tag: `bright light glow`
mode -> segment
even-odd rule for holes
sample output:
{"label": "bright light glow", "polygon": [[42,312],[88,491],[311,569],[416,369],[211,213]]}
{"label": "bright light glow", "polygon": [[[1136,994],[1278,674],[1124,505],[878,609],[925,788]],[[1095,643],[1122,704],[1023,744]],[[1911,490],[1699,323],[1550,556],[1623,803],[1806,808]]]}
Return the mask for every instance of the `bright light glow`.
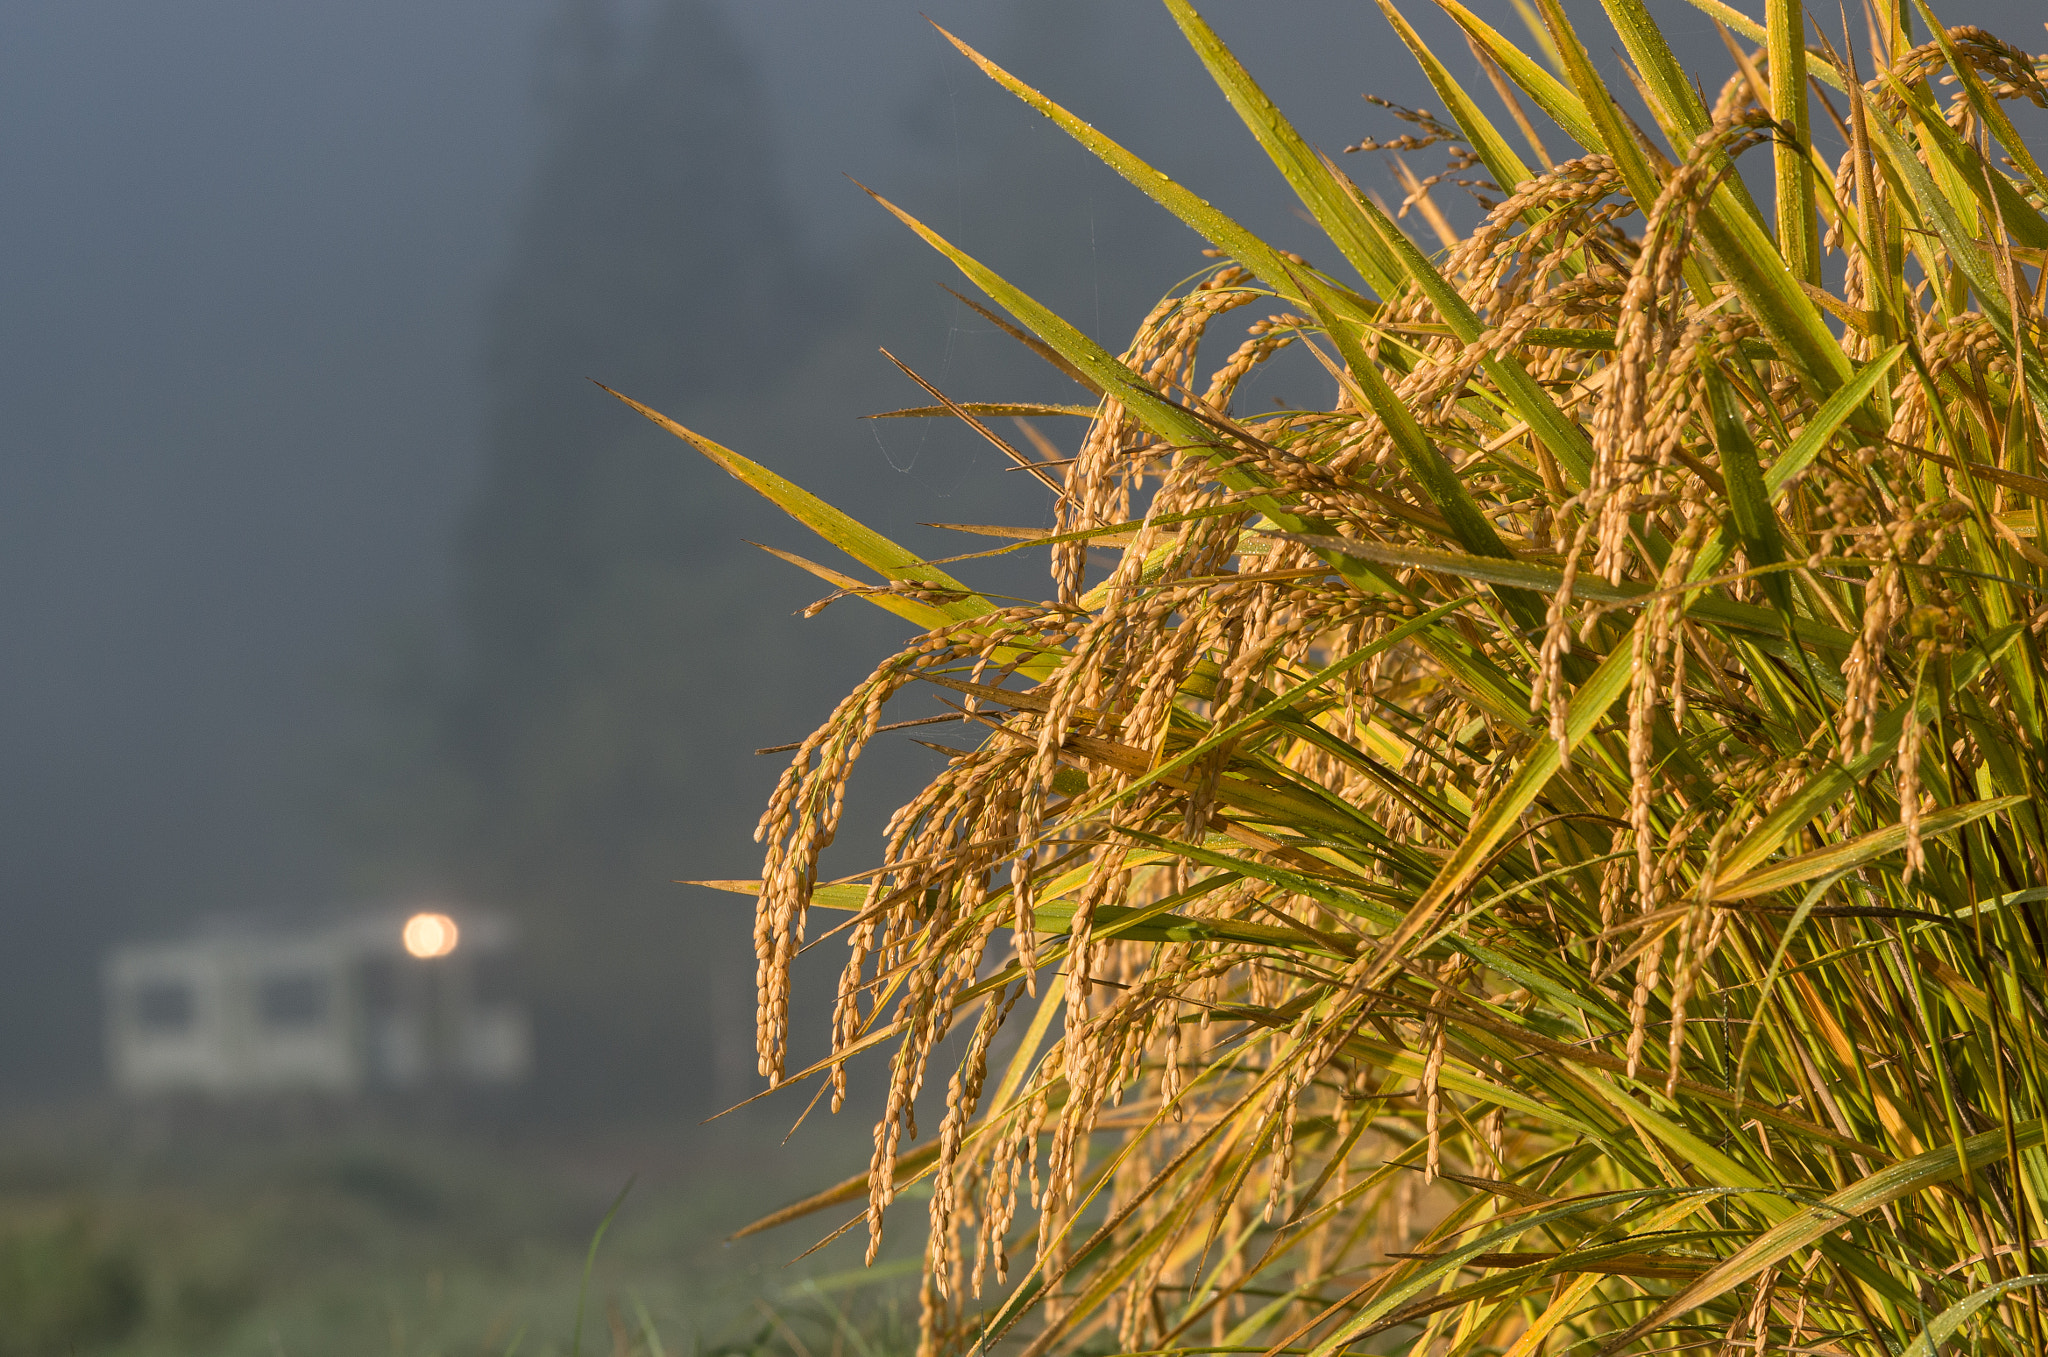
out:
{"label": "bright light glow", "polygon": [[439,913],[420,913],[409,918],[404,926],[402,940],[406,951],[416,958],[429,959],[446,955],[456,948],[459,938],[459,933],[455,922],[447,916]]}

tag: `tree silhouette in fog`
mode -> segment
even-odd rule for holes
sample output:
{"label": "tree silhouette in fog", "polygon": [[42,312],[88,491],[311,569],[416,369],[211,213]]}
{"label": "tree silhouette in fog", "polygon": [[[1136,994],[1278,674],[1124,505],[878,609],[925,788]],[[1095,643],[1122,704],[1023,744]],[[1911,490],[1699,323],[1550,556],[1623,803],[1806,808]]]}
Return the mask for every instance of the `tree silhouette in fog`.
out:
{"label": "tree silhouette in fog", "polygon": [[[751,748],[803,736],[900,624],[856,603],[798,624],[786,614],[827,590],[746,547],[753,536],[818,556],[830,554],[727,477],[583,380],[593,377],[743,450],[886,531],[946,552],[968,549],[958,538],[920,542],[917,521],[1031,522],[1050,513],[1046,497],[957,427],[857,424],[856,414],[927,399],[874,352],[884,342],[963,397],[1075,394],[1065,379],[935,288],[951,270],[847,187],[847,211],[874,214],[875,233],[827,266],[810,259],[778,183],[761,89],[711,3],[669,0],[628,27],[600,0],[575,0],[562,11],[546,87],[556,125],[491,316],[490,407],[482,482],[464,532],[457,679],[437,681],[425,733],[433,774],[415,787],[429,861],[462,891],[513,910],[526,921],[548,1106],[709,1105],[753,1092],[751,927],[744,899],[673,885],[678,877],[751,876],[759,866],[750,831],[781,763]],[[995,89],[965,80],[934,91],[945,168],[906,171],[900,151],[877,150],[883,185],[1056,301],[1123,325],[1200,258],[1196,239]],[[1076,0],[1024,0],[1014,14],[1024,65],[1086,84],[1107,105],[1130,99],[1111,56],[1088,41],[1096,20]],[[907,743],[863,760],[879,806],[920,779],[905,759],[927,757]],[[878,824],[846,826],[850,872]]]}
{"label": "tree silhouette in fog", "polygon": [[778,195],[760,90],[750,65],[709,3],[671,0],[627,30],[607,6],[580,0],[563,11],[545,91],[555,125],[490,316],[489,402],[481,483],[461,541],[460,675],[441,703],[439,743],[468,805],[456,852],[462,887],[512,908],[525,919],[541,1007],[544,1068],[590,1073],[589,1087],[695,1085],[705,1019],[690,957],[743,945],[743,927],[691,945],[678,908],[674,847],[692,816],[705,761],[690,715],[692,686],[737,635],[707,611],[705,571],[736,547],[697,465],[584,379],[593,378],[681,416],[737,389],[760,389],[800,360],[810,325],[790,327],[792,314],[818,318],[826,291],[803,264],[790,210]]}

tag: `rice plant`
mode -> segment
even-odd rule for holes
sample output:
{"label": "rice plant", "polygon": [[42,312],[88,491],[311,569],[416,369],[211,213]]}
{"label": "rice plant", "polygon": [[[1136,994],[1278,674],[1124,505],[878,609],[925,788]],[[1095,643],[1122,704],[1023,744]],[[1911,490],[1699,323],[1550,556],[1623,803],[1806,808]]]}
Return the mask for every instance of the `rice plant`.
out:
{"label": "rice plant", "polygon": [[[2047,1271],[2048,855],[2037,798],[2048,773],[2048,477],[2042,319],[2048,177],[2008,118],[2013,100],[2048,106],[2042,59],[1909,0],[1879,0],[1863,31],[1800,0],[1770,0],[1761,23],[1711,0],[1734,61],[1716,87],[1681,69],[1640,0],[1602,0],[1613,32],[1577,33],[1559,0],[1533,0],[1526,48],[1457,0],[1437,0],[1471,46],[1470,86],[1383,0],[1445,112],[1410,112],[1400,148],[1449,154],[1391,211],[1305,142],[1185,0],[1165,0],[1174,20],[1326,239],[1314,262],[1279,250],[956,38],[966,57],[1207,238],[1215,262],[1112,354],[893,204],[1078,389],[1075,406],[938,404],[905,413],[962,417],[1052,489],[1058,522],[992,550],[1049,549],[1049,598],[995,600],[708,438],[644,411],[882,578],[789,558],[920,627],[798,749],[762,821],[757,921],[761,1072],[774,1085],[815,1079],[836,1111],[856,1052],[892,1050],[871,1172],[762,1225],[864,1199],[872,1238],[906,1188],[930,1192],[921,1351],[1399,1353],[2043,1353]],[[853,763],[912,687],[956,704],[944,771],[891,819],[877,865],[850,880],[820,880]],[[826,1061],[787,1068],[791,960],[827,939],[846,950]],[[1251,412],[1232,403],[1240,381],[1290,347],[1328,372],[1326,408]],[[1049,462],[989,421],[1085,414],[1078,455]],[[1653,127],[1624,110],[1587,53],[1617,45]],[[1482,200],[1468,232],[1435,199],[1457,180]],[[935,1135],[915,1124],[926,1081],[945,1084]],[[1832,160],[1813,143],[1824,119],[1848,147]]]}

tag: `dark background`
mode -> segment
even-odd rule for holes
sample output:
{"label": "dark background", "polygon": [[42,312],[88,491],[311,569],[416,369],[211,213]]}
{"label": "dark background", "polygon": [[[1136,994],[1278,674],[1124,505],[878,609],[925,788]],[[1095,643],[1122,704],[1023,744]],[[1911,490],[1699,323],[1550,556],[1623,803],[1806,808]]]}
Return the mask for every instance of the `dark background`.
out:
{"label": "dark background", "polygon": [[[750,751],[802,737],[902,630],[859,602],[794,618],[824,587],[745,545],[748,537],[825,558],[808,534],[585,381],[596,377],[761,460],[915,548],[942,555],[975,547],[922,521],[1046,523],[1046,497],[963,430],[855,417],[924,400],[874,349],[884,343],[959,399],[1070,398],[1055,376],[936,289],[953,272],[843,177],[881,190],[1117,349],[1157,296],[1203,264],[1198,240],[973,70],[908,5],[885,0],[374,0],[285,6],[248,0],[16,0],[0,9],[0,920],[0,1106],[92,1098],[100,1087],[96,965],[112,943],[207,912],[414,898],[490,903],[521,918],[542,1043],[539,1077],[517,1110],[552,1119],[702,1113],[753,1090],[747,902],[671,883],[756,873],[751,827],[782,762]],[[931,16],[1286,246],[1310,240],[1285,188],[1155,4],[1136,0],[919,0]],[[1411,63],[1371,5],[1354,0],[1226,0],[1207,13],[1312,140],[1326,150],[1402,129],[1360,93],[1429,103]],[[902,741],[873,754],[838,860],[852,871],[931,757]],[[1728,63],[1704,18],[1674,0],[1652,6],[1714,85]],[[2038,44],[2032,0],[1971,0],[1944,12]],[[1442,48],[1461,78],[1483,85],[1456,40]],[[1353,164],[1360,181],[1391,190],[1382,166]]]}

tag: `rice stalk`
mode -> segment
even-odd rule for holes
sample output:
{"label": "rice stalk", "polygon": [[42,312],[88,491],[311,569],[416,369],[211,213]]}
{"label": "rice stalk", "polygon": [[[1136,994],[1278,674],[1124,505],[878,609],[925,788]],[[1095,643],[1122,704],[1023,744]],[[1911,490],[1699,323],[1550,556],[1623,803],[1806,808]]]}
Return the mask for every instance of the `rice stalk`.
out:
{"label": "rice stalk", "polygon": [[[1116,356],[890,203],[1077,383],[1093,418],[1058,480],[1054,531],[987,529],[1051,547],[1048,598],[1006,608],[697,433],[668,426],[884,578],[877,585],[790,558],[928,629],[880,665],[797,750],[761,822],[757,929],[762,1074],[773,1084],[823,1079],[837,1109],[853,1053],[892,1049],[871,1173],[762,1223],[860,1201],[876,1243],[899,1193],[930,1181],[921,1351],[1580,1353],[2042,1353],[2048,861],[2037,797],[2048,767],[2048,505],[2041,342],[2048,182],[2004,106],[2048,103],[2043,60],[1974,27],[1942,28],[1923,2],[1879,4],[1867,33],[1820,36],[1832,16],[1773,0],[1763,21],[1694,0],[1731,29],[1732,71],[1717,87],[1694,84],[1637,0],[1604,0],[1654,127],[1629,120],[1557,0],[1534,0],[1535,53],[1448,0],[1489,81],[1476,95],[1380,0],[1450,113],[1410,112],[1397,152],[1448,151],[1442,175],[1403,170],[1407,212],[1445,247],[1432,254],[1300,136],[1184,0],[1167,7],[1329,244],[1320,265],[1280,251],[955,38],[964,54],[1210,240],[1214,265],[1158,306]],[[889,823],[877,866],[847,882],[820,882],[852,768],[898,692],[935,685],[963,708],[964,749]],[[808,1071],[787,1068],[789,969],[817,908],[847,912],[830,1056]],[[1292,348],[1332,376],[1326,408],[1253,413],[1233,400],[1253,371]],[[1462,235],[1431,196],[1456,179],[1481,199]],[[1850,148],[1831,164],[1807,139],[1817,99]],[[1013,407],[940,398],[905,415],[995,417]],[[1763,202],[1735,172],[1751,152],[1772,160]],[[1090,543],[1117,557],[1091,577]]]}

